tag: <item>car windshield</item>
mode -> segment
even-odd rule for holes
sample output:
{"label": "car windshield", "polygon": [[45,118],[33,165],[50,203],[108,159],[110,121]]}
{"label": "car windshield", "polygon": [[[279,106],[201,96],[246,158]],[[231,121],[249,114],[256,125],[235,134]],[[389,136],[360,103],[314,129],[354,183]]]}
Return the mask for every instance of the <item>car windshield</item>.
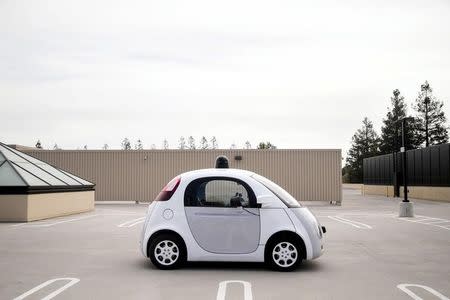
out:
{"label": "car windshield", "polygon": [[253,174],[255,175],[250,176],[262,184],[273,193],[290,208],[301,207],[300,203],[291,195],[288,192],[278,185],[270,180],[264,177],[257,174]]}

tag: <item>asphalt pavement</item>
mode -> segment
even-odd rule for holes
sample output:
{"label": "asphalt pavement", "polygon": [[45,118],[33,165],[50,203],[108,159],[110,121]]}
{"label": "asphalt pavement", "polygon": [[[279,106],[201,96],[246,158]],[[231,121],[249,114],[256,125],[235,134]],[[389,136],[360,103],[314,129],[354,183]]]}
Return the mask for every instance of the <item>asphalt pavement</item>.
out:
{"label": "asphalt pavement", "polygon": [[343,206],[336,206],[306,202],[327,229],[325,236],[325,253],[317,260],[304,262],[297,271],[286,273],[274,272],[257,263],[191,263],[179,270],[163,271],[157,269],[140,254],[138,247],[139,237],[147,205],[123,204],[98,204],[94,212],[28,223],[0,223],[0,299],[109,299],[327,299],[448,299],[450,295],[450,203],[414,200],[416,218],[397,218],[399,199],[374,196],[363,197],[357,190],[344,190]]}

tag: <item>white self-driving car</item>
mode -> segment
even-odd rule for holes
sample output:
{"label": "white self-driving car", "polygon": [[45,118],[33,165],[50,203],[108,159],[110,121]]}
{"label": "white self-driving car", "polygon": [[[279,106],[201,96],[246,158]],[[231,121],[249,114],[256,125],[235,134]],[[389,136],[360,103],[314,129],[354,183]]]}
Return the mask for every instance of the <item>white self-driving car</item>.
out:
{"label": "white self-driving car", "polygon": [[140,247],[144,256],[149,257],[153,264],[160,269],[173,269],[179,267],[186,261],[202,261],[265,262],[275,270],[288,271],[295,269],[303,259],[307,260],[319,257],[323,251],[323,234],[325,230],[308,208],[302,206],[291,195],[278,185],[264,177],[249,171],[223,168],[191,171],[180,175],[171,180],[149,206],[141,236]]}

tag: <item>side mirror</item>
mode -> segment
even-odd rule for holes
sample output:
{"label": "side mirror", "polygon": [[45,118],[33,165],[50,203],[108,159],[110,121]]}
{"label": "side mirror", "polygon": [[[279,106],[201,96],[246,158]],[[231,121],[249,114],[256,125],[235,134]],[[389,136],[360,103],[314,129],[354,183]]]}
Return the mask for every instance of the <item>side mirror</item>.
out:
{"label": "side mirror", "polygon": [[278,204],[277,199],[275,199],[273,195],[262,195],[257,197],[257,203],[258,207],[262,207],[262,208],[275,206]]}
{"label": "side mirror", "polygon": [[230,202],[230,206],[235,208],[238,207],[242,207],[242,205],[241,201],[239,197],[234,197],[236,198],[231,198]]}

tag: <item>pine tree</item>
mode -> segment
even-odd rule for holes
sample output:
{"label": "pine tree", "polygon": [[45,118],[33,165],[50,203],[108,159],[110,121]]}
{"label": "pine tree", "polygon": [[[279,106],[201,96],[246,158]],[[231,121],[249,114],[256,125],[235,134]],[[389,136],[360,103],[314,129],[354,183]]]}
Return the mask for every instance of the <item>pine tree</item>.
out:
{"label": "pine tree", "polygon": [[440,144],[448,142],[448,129],[445,125],[446,119],[443,109],[443,102],[435,98],[432,93],[433,91],[427,80],[425,83],[421,85],[421,90],[417,98],[414,106],[413,106],[417,113],[418,124],[417,125],[417,129],[421,144],[425,143],[425,146]]}
{"label": "pine tree", "polygon": [[[391,98],[391,107],[383,120],[383,125],[381,129],[381,141],[380,150],[382,154],[385,154],[394,152],[398,152],[402,142],[401,139],[401,120],[407,116],[407,105],[403,97],[398,89],[395,89]],[[415,130],[416,125],[409,122],[408,125],[406,144],[407,149],[417,149],[420,143]]]}
{"label": "pine tree", "polygon": [[263,143],[265,142],[260,142],[257,147],[257,149],[276,149],[277,147],[270,142]]}
{"label": "pine tree", "polygon": [[194,150],[196,149],[195,138],[194,140],[193,136],[189,136],[188,141],[189,149]]}
{"label": "pine tree", "polygon": [[212,149],[216,149],[218,148],[218,144],[215,136],[213,136],[210,141],[211,143],[211,147]]}
{"label": "pine tree", "polygon": [[356,131],[352,138],[352,145],[350,149],[347,154],[346,163],[345,168],[347,172],[346,176],[348,181],[354,183],[361,183],[363,179],[363,159],[374,156],[379,155],[380,138],[373,128],[372,122],[365,116],[362,127]]}
{"label": "pine tree", "polygon": [[35,146],[37,149],[42,149],[42,146],[40,140],[38,140]]}
{"label": "pine tree", "polygon": [[209,147],[208,142],[205,136],[204,135],[201,139],[200,143],[201,147],[201,149],[208,149]]}
{"label": "pine tree", "polygon": [[163,149],[165,150],[169,149],[169,144],[167,139],[164,139],[163,144]]}
{"label": "pine tree", "polygon": [[179,149],[183,150],[186,149],[186,142],[184,137],[180,137],[179,142]]}
{"label": "pine tree", "polygon": [[141,140],[139,139],[138,139],[136,144],[135,145],[135,150],[141,150],[143,149],[143,145]]}
{"label": "pine tree", "polygon": [[123,139],[121,146],[122,144],[122,149],[125,150],[131,150],[131,144],[128,138],[124,138],[124,141]]}

